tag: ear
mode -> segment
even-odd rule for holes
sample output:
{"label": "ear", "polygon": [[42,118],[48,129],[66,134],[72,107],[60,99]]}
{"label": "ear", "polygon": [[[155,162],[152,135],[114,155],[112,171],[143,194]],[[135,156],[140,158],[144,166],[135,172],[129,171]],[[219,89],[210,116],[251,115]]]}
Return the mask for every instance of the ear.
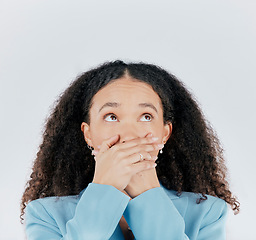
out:
{"label": "ear", "polygon": [[83,131],[84,138],[86,142],[89,146],[93,147],[92,141],[91,138],[90,127],[87,123],[83,122],[82,121],[81,128],[82,133]]}
{"label": "ear", "polygon": [[167,142],[172,133],[172,123],[168,123],[164,125],[164,133],[162,141],[164,144]]}

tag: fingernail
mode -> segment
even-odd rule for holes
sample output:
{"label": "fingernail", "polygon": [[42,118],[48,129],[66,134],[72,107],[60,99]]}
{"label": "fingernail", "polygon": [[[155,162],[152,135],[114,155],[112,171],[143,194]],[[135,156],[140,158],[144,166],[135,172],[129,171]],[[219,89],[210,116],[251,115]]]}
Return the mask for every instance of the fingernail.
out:
{"label": "fingernail", "polygon": [[111,139],[114,139],[120,135],[113,135],[115,136],[111,137]]}
{"label": "fingernail", "polygon": [[153,160],[157,160],[159,158],[157,156],[153,156],[152,159]]}
{"label": "fingernail", "polygon": [[155,167],[158,165],[155,163],[154,166]]}
{"label": "fingernail", "polygon": [[160,138],[156,137],[153,137],[152,140],[154,141],[156,141]]}
{"label": "fingernail", "polygon": [[158,147],[162,149],[164,146],[164,144],[158,144]]}

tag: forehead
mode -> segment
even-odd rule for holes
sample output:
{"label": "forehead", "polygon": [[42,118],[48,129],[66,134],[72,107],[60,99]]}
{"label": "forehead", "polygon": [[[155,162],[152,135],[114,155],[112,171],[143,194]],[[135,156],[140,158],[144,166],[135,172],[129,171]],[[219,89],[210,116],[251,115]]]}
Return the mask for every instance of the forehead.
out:
{"label": "forehead", "polygon": [[97,92],[94,96],[92,100],[92,106],[96,104],[96,105],[111,101],[112,102],[118,102],[122,104],[133,104],[146,102],[150,102],[156,105],[156,107],[162,107],[161,99],[158,95],[149,84],[129,77],[124,77],[119,79],[118,79],[111,82]]}

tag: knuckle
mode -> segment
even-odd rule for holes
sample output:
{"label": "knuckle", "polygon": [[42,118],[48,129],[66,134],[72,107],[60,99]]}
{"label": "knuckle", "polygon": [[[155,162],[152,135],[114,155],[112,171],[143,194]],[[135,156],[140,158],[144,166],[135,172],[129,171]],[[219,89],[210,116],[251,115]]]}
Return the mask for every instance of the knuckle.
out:
{"label": "knuckle", "polygon": [[118,146],[117,145],[113,145],[110,149],[114,152],[116,152],[118,150]]}
{"label": "knuckle", "polygon": [[111,147],[112,151],[112,152],[115,156],[116,157],[120,158],[122,155],[122,151],[119,150],[118,147],[114,146],[116,147],[113,147],[113,150]]}
{"label": "knuckle", "polygon": [[116,151],[117,156],[120,158],[122,158],[124,156],[125,152],[123,150],[120,150]]}
{"label": "knuckle", "polygon": [[151,157],[150,153],[149,153],[145,151],[145,152],[142,153],[145,160],[146,159],[151,159]]}
{"label": "knuckle", "polygon": [[143,165],[144,168],[148,168],[149,164],[145,161]]}
{"label": "knuckle", "polygon": [[159,150],[157,145],[155,144],[153,145],[152,146],[154,150]]}
{"label": "knuckle", "polygon": [[140,147],[139,145],[140,151],[148,152],[146,151],[150,150],[150,145],[141,145]]}
{"label": "knuckle", "polygon": [[129,165],[125,167],[125,173],[127,174],[131,173],[133,168],[131,167],[133,166],[129,166]]}
{"label": "knuckle", "polygon": [[145,151],[148,152],[149,151],[153,151],[151,150],[155,148],[152,148],[152,145],[151,145],[146,145],[145,147]]}
{"label": "knuckle", "polygon": [[129,166],[130,168],[131,163],[129,159],[124,159],[123,164],[124,162],[124,166],[128,169]]}

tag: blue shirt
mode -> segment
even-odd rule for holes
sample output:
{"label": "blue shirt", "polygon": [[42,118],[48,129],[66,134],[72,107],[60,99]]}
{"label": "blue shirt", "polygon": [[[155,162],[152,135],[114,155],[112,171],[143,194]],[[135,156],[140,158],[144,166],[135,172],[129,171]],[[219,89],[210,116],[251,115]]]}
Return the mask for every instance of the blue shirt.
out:
{"label": "blue shirt", "polygon": [[178,197],[175,191],[169,190],[162,186],[148,190],[131,200],[129,197],[114,187],[109,185],[90,183],[87,188],[78,195],[74,196],[58,197],[49,197],[35,200],[29,203],[26,208],[26,234],[28,240],[124,240],[122,230],[118,224],[123,214],[136,240],[222,240],[226,239],[225,226],[227,211],[227,205],[224,200],[211,196],[207,195],[208,199],[198,204],[196,202],[200,195],[194,193],[184,192]]}

